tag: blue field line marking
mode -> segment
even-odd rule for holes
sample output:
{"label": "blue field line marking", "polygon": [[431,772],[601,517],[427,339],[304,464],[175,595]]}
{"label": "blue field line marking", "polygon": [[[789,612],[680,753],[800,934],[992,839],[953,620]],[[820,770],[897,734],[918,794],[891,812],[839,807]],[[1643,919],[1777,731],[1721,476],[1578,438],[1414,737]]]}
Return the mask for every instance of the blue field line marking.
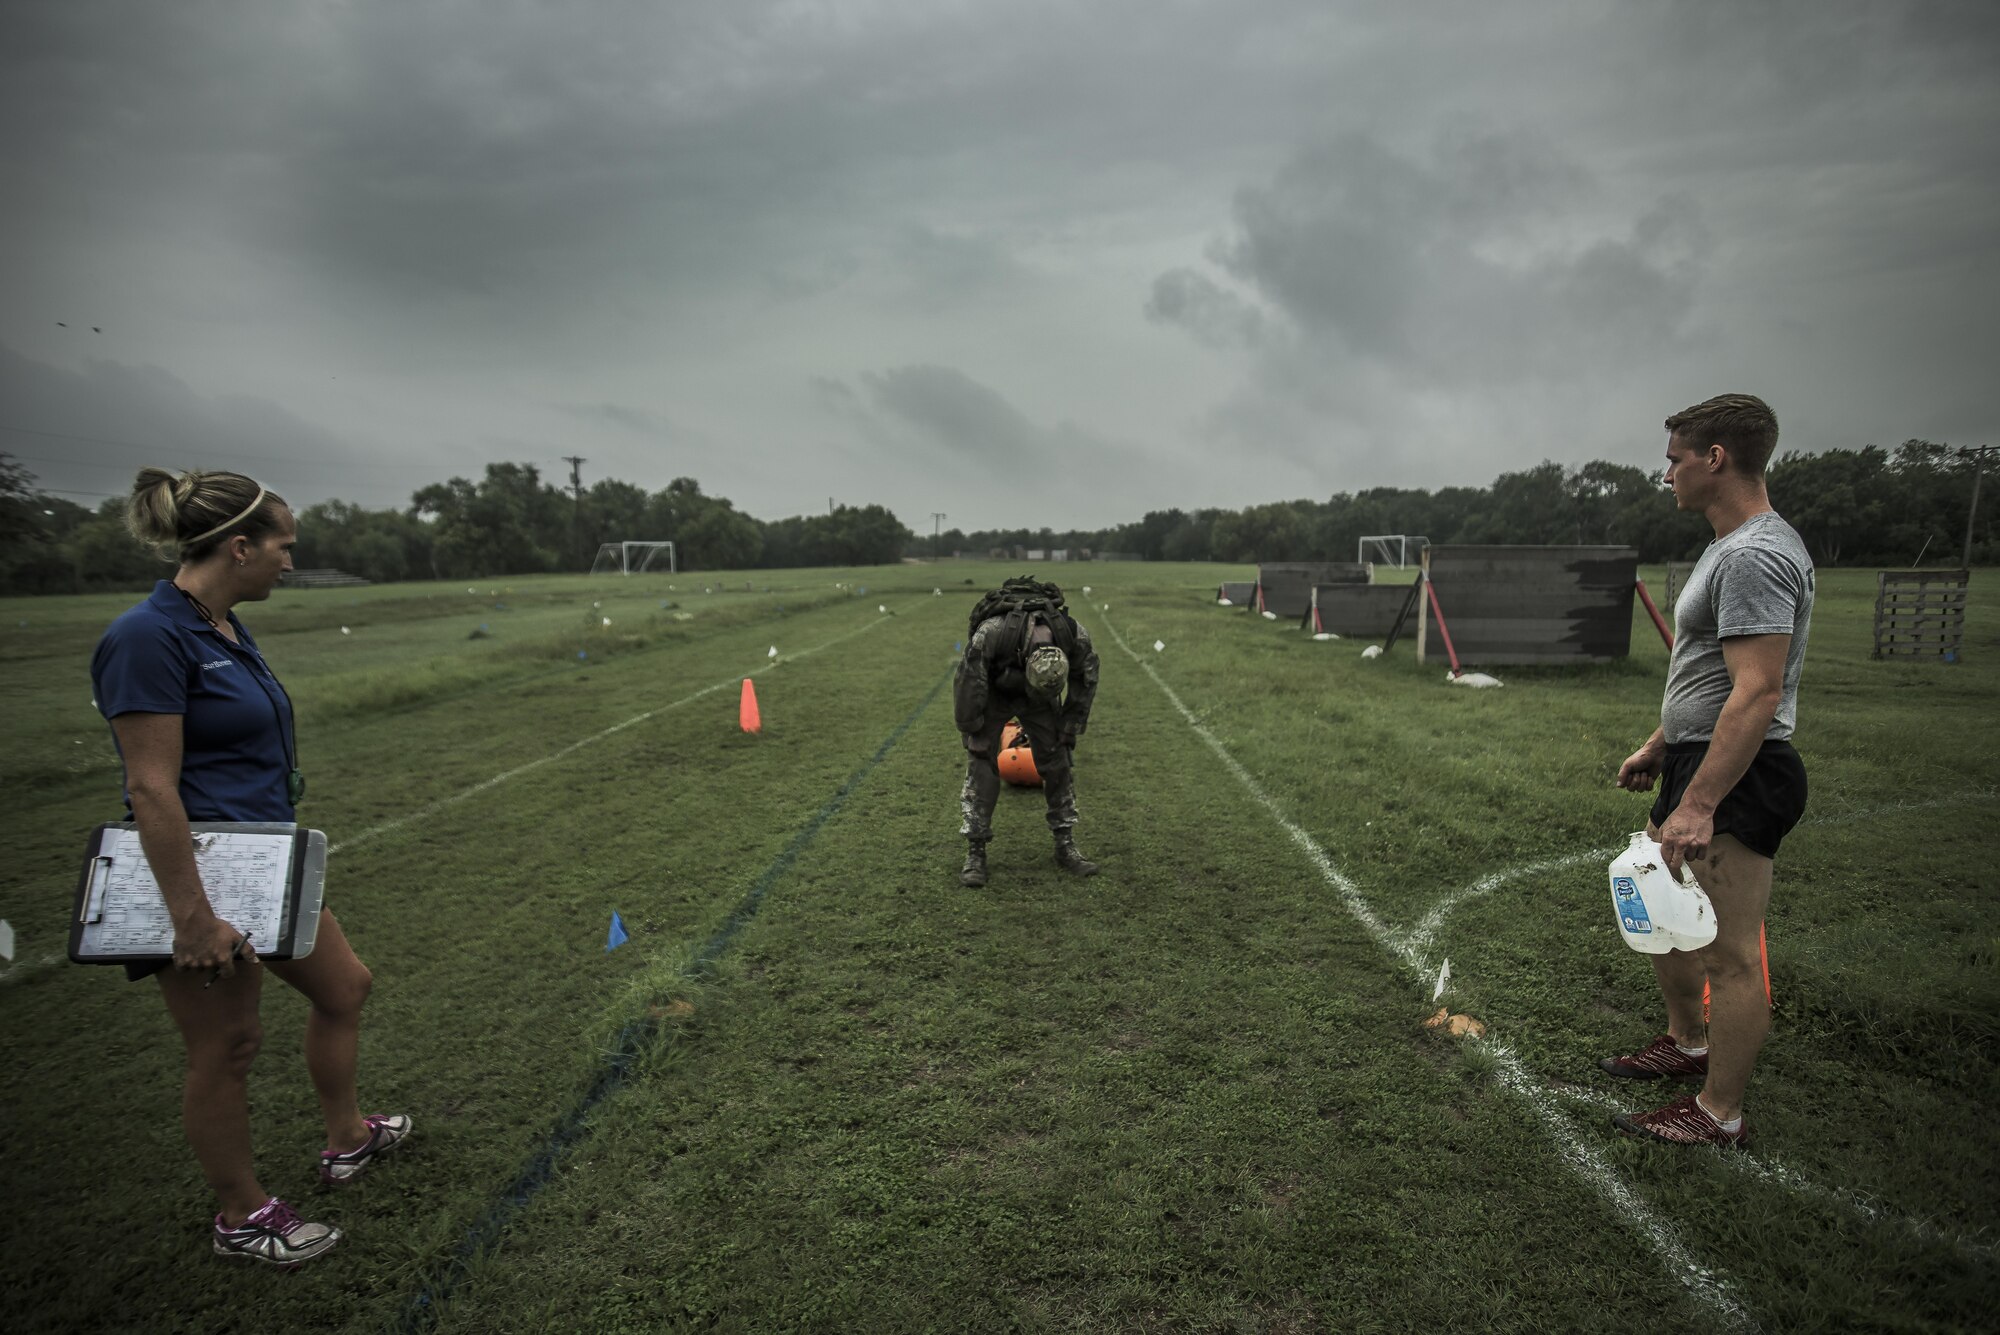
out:
{"label": "blue field line marking", "polygon": [[[589,1114],[627,1082],[660,1021],[647,1017],[628,1021],[618,1033],[597,1074],[581,1098],[555,1123],[546,1139],[498,1199],[467,1232],[441,1277],[426,1283],[391,1329],[411,1333],[429,1329],[467,1274],[473,1259],[499,1238],[513,1215],[523,1209],[549,1182],[557,1165],[586,1134]],[[722,925],[699,949],[682,972],[691,978],[713,965],[756,916],[769,889],[796,864],[799,856],[869,775],[919,720],[951,679],[948,673],[805,825],[760,876]]]}

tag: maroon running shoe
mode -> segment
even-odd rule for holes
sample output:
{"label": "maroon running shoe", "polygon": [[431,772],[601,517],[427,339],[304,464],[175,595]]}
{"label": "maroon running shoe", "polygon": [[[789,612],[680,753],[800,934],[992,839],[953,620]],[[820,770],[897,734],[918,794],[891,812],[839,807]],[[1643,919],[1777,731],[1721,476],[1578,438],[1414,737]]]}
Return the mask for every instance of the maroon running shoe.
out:
{"label": "maroon running shoe", "polygon": [[1678,1145],[1710,1145],[1733,1149],[1746,1147],[1751,1132],[1746,1118],[1735,1132],[1726,1131],[1718,1121],[1701,1106],[1693,1094],[1653,1111],[1635,1114],[1616,1114],[1612,1119],[1614,1126],[1623,1133]]}
{"label": "maroon running shoe", "polygon": [[1600,1062],[1600,1068],[1613,1075],[1625,1078],[1650,1080],[1664,1077],[1705,1079],[1708,1069],[1708,1054],[1691,1055],[1681,1050],[1672,1037],[1663,1034],[1634,1054],[1604,1058]]}

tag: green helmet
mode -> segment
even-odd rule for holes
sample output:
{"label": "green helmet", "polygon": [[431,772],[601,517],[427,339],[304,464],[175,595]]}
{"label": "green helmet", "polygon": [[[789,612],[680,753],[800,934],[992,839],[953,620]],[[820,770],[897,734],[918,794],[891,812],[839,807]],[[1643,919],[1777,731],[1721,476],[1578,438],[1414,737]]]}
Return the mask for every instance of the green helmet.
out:
{"label": "green helmet", "polygon": [[1069,674],[1069,662],[1062,649],[1054,645],[1041,645],[1032,650],[1027,659],[1025,673],[1029,693],[1042,699],[1054,699],[1061,695]]}

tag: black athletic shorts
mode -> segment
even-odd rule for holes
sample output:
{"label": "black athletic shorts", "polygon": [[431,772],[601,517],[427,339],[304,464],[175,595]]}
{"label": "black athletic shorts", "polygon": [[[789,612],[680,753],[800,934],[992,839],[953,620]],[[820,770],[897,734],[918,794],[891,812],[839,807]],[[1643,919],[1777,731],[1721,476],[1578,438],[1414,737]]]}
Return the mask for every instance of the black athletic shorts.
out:
{"label": "black athletic shorts", "polygon": [[[1789,741],[1765,740],[1743,776],[1717,806],[1713,827],[1714,834],[1730,834],[1748,848],[1768,858],[1774,858],[1783,838],[1796,826],[1806,809],[1808,793],[1807,775],[1801,759]],[[1650,816],[1655,829],[1663,825],[1680,803],[1687,787],[1708,753],[1709,742],[1668,743],[1659,782],[1660,788]]]}

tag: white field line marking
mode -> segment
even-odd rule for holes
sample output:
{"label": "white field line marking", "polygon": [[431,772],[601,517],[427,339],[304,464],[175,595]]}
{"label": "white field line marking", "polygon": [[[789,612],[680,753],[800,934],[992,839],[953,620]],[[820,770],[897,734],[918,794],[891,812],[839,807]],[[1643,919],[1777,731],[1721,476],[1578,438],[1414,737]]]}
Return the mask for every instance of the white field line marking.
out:
{"label": "white field line marking", "polygon": [[[778,666],[774,660],[760,665],[744,674],[713,683],[679,699],[631,717],[571,743],[551,753],[495,775],[420,808],[366,829],[327,849],[329,857],[436,814],[449,807],[555,761],[631,727],[735,685],[745,677],[760,674]],[[888,618],[881,617],[812,648],[789,655],[793,659],[802,658],[821,651],[867,631]]]}
{"label": "white field line marking", "polygon": [[[2000,1244],[1979,1241],[1920,1217],[1907,1215],[1886,1207],[1866,1193],[1824,1185],[1766,1156],[1716,1151],[1716,1161],[1733,1172],[1769,1183],[1789,1192],[1841,1208],[1867,1223],[1900,1227],[1928,1243],[1948,1247],[1966,1259],[1989,1265],[2000,1259]],[[1546,1088],[1558,1098],[1608,1111],[1625,1111],[1632,1103],[1605,1091],[1553,1083]]]}
{"label": "white field line marking", "polygon": [[1468,900],[1488,894],[1511,880],[1526,876],[1556,872],[1593,861],[1604,862],[1616,854],[1617,848],[1595,849],[1509,868],[1491,874],[1445,896],[1403,937],[1404,943],[1420,957],[1425,959],[1447,915]]}
{"label": "white field line marking", "polygon": [[[1574,866],[1595,862],[1608,862],[1624,845],[1588,850],[1500,870],[1444,896],[1404,937],[1405,942],[1427,956],[1446,917],[1467,901],[1486,895],[1517,878],[1567,870]],[[1993,791],[1980,789],[1935,799],[1875,805],[1804,819],[1803,826],[1836,827],[1891,814],[1948,807],[1995,798]]]}
{"label": "white field line marking", "polygon": [[[1596,1145],[1580,1136],[1548,1093],[1503,1043],[1489,1043],[1503,1084],[1525,1100],[1536,1113],[1564,1165],[1605,1200],[1616,1217],[1632,1225],[1646,1238],[1664,1268],[1731,1329],[1755,1330],[1757,1324],[1720,1277],[1699,1262],[1682,1241],[1676,1229],[1618,1176]],[[1147,660],[1134,652],[1107,618],[1104,624],[1120,647],[1154,682],[1195,733],[1307,857],[1378,946],[1399,959],[1420,984],[1426,982],[1418,959],[1408,943],[1384,925],[1352,881],[1341,872],[1309,833],[1295,823],[1184,703]]]}

